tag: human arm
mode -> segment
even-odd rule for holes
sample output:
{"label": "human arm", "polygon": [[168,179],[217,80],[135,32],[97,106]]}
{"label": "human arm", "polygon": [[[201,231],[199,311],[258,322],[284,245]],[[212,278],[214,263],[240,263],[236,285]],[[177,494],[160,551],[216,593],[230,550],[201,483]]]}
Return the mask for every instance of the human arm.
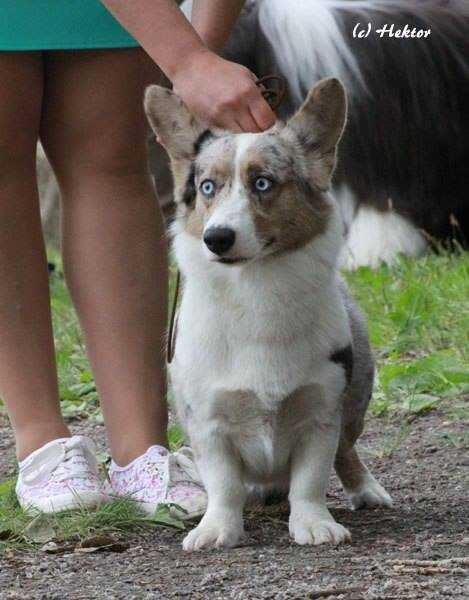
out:
{"label": "human arm", "polygon": [[245,0],[193,0],[191,23],[205,45],[211,50],[217,53],[222,51],[237,20],[245,3]]}
{"label": "human arm", "polygon": [[[274,115],[255,84],[255,76],[245,67],[225,60],[207,48],[200,36],[186,19],[173,0],[100,0],[108,9],[137,40],[172,82],[175,91],[183,100],[193,114],[207,124],[237,131],[261,131],[271,126],[275,120]],[[194,0],[194,16],[196,26],[210,47],[220,50],[226,40],[244,2],[240,0]]]}

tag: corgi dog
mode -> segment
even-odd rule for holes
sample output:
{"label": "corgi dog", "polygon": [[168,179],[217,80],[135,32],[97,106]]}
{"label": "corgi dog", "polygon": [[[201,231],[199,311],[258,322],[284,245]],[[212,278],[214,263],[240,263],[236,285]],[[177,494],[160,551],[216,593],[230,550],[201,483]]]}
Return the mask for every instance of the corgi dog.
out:
{"label": "corgi dog", "polygon": [[169,368],[179,419],[189,437],[208,496],[208,507],[201,521],[182,542],[185,550],[236,546],[243,533],[243,509],[251,486],[288,489],[290,506],[289,528],[292,538],[299,544],[341,543],[351,539],[348,530],[334,520],[326,505],[326,490],[333,465],[354,508],[391,505],[391,498],[361,461],[354,446],[362,431],[364,416],[372,391],[374,367],[364,319],[350,297],[337,269],[342,243],[342,226],[338,206],[329,193],[338,144],[345,126],[347,109],[345,90],[339,80],[332,78],[319,81],[292,119],[260,134],[234,134],[219,130],[207,130],[189,112],[181,100],[169,90],[153,85],[146,91],[145,107],[149,122],[171,158],[178,212],[173,227],[173,250],[184,281],[174,358]]}

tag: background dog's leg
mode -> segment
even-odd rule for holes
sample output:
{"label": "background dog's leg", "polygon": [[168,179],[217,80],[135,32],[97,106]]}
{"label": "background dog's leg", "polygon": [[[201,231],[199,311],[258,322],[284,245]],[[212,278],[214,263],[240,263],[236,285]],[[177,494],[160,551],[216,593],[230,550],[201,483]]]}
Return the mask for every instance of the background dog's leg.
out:
{"label": "background dog's leg", "polygon": [[330,399],[315,409],[314,421],[297,443],[292,456],[290,490],[289,497],[291,508],[289,524],[290,534],[297,543],[304,544],[341,543],[351,538],[347,529],[335,522],[326,505],[326,492],[338,443],[341,423],[340,416],[336,401]]}
{"label": "background dog's leg", "polygon": [[339,446],[335,462],[335,468],[353,508],[356,509],[367,507],[385,506],[390,507],[392,504],[392,499],[386,491],[374,477],[363,463],[354,447],[345,449]]}
{"label": "background dog's leg", "polygon": [[208,496],[208,505],[207,510],[199,525],[186,536],[183,543],[183,548],[188,551],[212,547],[231,547],[236,545],[243,533],[243,510],[246,499],[247,493],[242,477],[242,467],[240,459],[236,456],[229,442],[221,437],[219,432],[204,436],[202,444],[198,445],[200,457],[198,461],[199,471],[202,475]]}

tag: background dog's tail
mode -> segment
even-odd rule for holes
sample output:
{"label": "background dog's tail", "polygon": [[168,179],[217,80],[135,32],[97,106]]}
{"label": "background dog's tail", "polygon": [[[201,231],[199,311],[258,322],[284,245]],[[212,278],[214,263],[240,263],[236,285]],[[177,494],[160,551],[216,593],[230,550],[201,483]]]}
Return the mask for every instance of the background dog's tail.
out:
{"label": "background dog's tail", "polygon": [[[461,0],[259,0],[259,35],[266,48],[263,55],[274,54],[274,63],[289,83],[291,110],[299,105],[315,82],[325,76],[336,76],[346,84],[349,98],[349,122],[339,153],[339,165],[335,179],[335,195],[342,209],[353,258],[349,265],[378,264],[381,259],[390,261],[398,252],[417,255],[426,247],[426,239],[455,239],[462,244],[469,239],[469,207],[467,201],[468,176],[467,159],[469,133],[467,115],[469,100],[469,1]],[[411,39],[379,34],[378,30],[392,26],[395,32],[415,29],[430,32]],[[368,37],[354,37],[355,28],[366,29],[369,23],[372,28]]]}
{"label": "background dog's tail", "polygon": [[349,90],[364,89],[365,85],[357,59],[351,51],[340,25],[340,17],[337,12],[345,2],[322,0],[298,0],[294,2],[286,2],[282,0],[260,1],[259,12],[259,20],[261,31],[271,46],[281,72],[287,77],[291,93],[295,101],[300,102],[306,91],[318,80],[325,76],[335,76],[342,80]]}
{"label": "background dog's tail", "polygon": [[[258,4],[260,29],[272,48],[277,64],[288,80],[293,95],[298,103],[316,81],[326,76],[335,76],[342,80],[354,97],[368,90],[368,76],[376,77],[376,71],[370,72],[373,61],[389,68],[389,52],[393,52],[395,67],[402,73],[414,52],[416,65],[424,72],[428,66],[433,66],[435,62],[453,60],[457,61],[462,71],[469,71],[468,59],[466,54],[469,11],[469,2],[465,0],[296,0],[291,2],[284,0],[261,0]],[[407,24],[425,29],[431,28],[432,34],[428,38],[410,41],[419,45],[409,50],[409,40],[401,40],[397,43],[385,45],[387,40],[378,41],[373,31],[386,24],[394,23],[397,30]],[[361,50],[369,50],[369,45],[353,36],[354,27],[359,23],[365,27],[371,22],[373,30],[369,38],[375,38],[376,53],[368,60]]]}

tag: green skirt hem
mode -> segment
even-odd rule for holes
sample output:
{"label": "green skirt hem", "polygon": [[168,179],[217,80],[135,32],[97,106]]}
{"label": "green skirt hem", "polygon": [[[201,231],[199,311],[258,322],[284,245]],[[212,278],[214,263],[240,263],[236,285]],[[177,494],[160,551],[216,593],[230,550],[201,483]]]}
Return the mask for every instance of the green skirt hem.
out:
{"label": "green skirt hem", "polygon": [[125,48],[138,47],[139,43],[118,22],[99,0],[0,0],[0,51],[33,51],[114,48]]}
{"label": "green skirt hem", "polygon": [[27,46],[23,44],[21,46],[15,47],[10,45],[2,46],[0,43],[0,52],[44,51],[53,50],[89,50],[129,48],[136,48],[140,47],[139,43],[135,41],[125,41],[119,42],[115,40],[110,41],[94,41],[89,43],[79,44],[73,44],[69,46],[65,44],[48,44]]}

